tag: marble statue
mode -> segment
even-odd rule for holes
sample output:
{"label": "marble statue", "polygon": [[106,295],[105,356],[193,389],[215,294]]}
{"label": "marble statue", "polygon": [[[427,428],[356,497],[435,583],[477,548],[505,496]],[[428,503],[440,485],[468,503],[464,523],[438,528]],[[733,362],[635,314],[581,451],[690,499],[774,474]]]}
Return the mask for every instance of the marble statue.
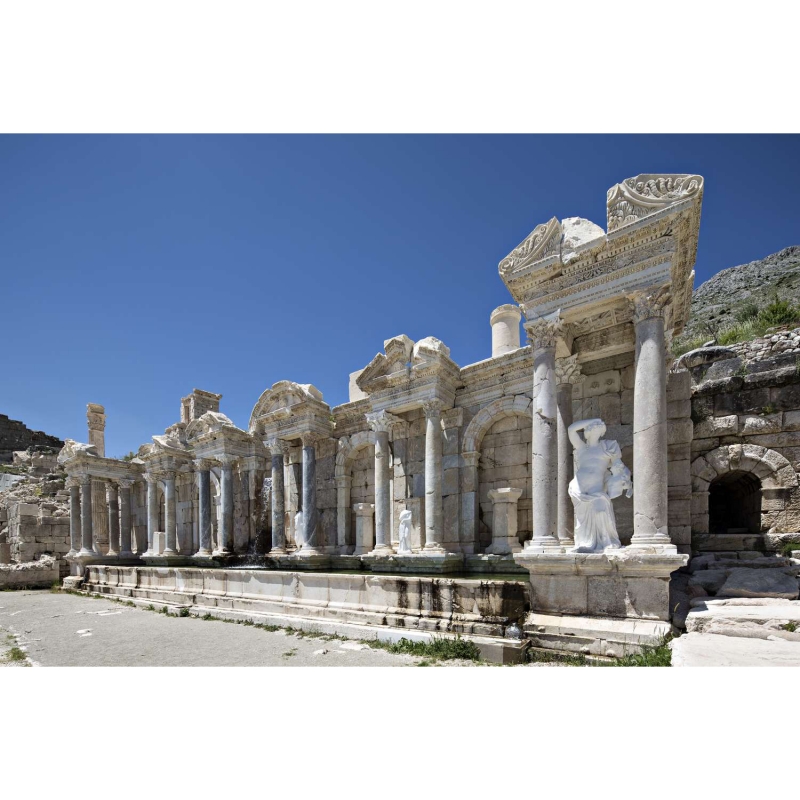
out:
{"label": "marble statue", "polygon": [[298,550],[302,548],[304,543],[303,517],[303,513],[300,509],[295,515],[294,520],[294,529],[295,543]]}
{"label": "marble statue", "polygon": [[412,554],[411,541],[411,528],[412,512],[409,510],[405,510],[400,513],[399,522],[399,542],[397,550],[397,554]]}
{"label": "marble statue", "polygon": [[[583,553],[596,553],[621,546],[617,531],[612,499],[620,496],[623,492],[630,498],[633,492],[631,473],[621,460],[621,449],[615,440],[601,440],[607,428],[601,419],[575,421],[568,429],[569,438],[574,448],[574,477],[567,488],[575,509],[574,547],[570,552]],[[583,439],[578,433],[583,430]]]}

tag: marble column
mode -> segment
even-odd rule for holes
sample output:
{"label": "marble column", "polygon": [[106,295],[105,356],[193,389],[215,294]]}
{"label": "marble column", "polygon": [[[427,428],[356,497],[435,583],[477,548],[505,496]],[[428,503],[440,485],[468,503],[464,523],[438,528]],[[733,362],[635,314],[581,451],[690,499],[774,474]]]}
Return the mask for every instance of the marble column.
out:
{"label": "marble column", "polygon": [[630,548],[661,552],[677,552],[676,546],[671,544],[668,529],[668,471],[665,342],[665,319],[670,299],[667,287],[656,287],[639,292],[632,296],[636,345],[636,365],[634,389],[633,436],[634,522]]}
{"label": "marble column", "polygon": [[232,555],[233,529],[233,478],[232,471],[235,457],[222,455],[217,458],[220,464],[220,499],[221,513],[219,527],[219,537],[218,548],[213,555]]}
{"label": "marble column", "polygon": [[177,555],[177,529],[176,506],[176,475],[174,471],[167,471],[164,475],[164,494],[165,512],[164,516],[165,526],[165,547],[162,555],[167,556],[172,556]]}
{"label": "marble column", "polygon": [[275,556],[286,555],[285,520],[284,452],[286,448],[283,442],[277,438],[269,439],[268,446],[271,456],[272,497],[271,512],[271,542],[270,555]]}
{"label": "marble column", "polygon": [[441,417],[443,402],[436,400],[423,403],[423,409],[426,419],[425,454],[425,544],[423,550],[427,552],[444,553],[443,543],[442,483],[442,440]]}
{"label": "marble column", "polygon": [[66,557],[74,557],[81,550],[81,520],[80,485],[75,478],[69,478],[70,506],[70,550]]}
{"label": "marble column", "polygon": [[577,355],[556,360],[557,406],[557,439],[558,461],[557,500],[557,532],[559,543],[566,548],[574,547],[574,506],[567,491],[574,474],[574,458],[573,449],[568,437],[568,430],[573,421],[572,401],[574,383],[580,379],[580,367],[577,362]]}
{"label": "marble column", "polygon": [[533,529],[531,541],[526,542],[525,550],[535,553],[558,553],[563,551],[557,537],[558,438],[557,433],[557,402],[555,364],[556,341],[562,330],[562,325],[557,312],[546,317],[538,317],[528,322],[525,327],[532,349],[534,363],[532,417],[532,507]]}
{"label": "marble column", "polygon": [[118,481],[119,489],[119,515],[120,537],[120,557],[129,558],[133,556],[132,547],[132,513],[131,490],[133,483],[133,479],[121,479]]}
{"label": "marble column", "polygon": [[303,434],[302,439],[303,448],[302,455],[302,492],[303,546],[300,554],[310,555],[322,553],[318,536],[318,513],[316,501],[316,458],[315,443],[318,437],[314,434]]}
{"label": "marble column", "polygon": [[79,556],[94,557],[98,555],[93,546],[93,527],[92,504],[92,481],[91,476],[83,476],[81,479],[80,489],[81,499],[81,537],[82,541]]}
{"label": "marble column", "polygon": [[155,473],[149,473],[144,476],[147,484],[147,555],[153,554],[155,534],[158,529],[159,517],[158,486],[158,479]]}
{"label": "marble column", "polygon": [[206,459],[195,460],[198,492],[198,522],[199,548],[196,555],[209,558],[212,554],[212,530],[210,464]]}
{"label": "marble column", "polygon": [[120,541],[120,531],[118,490],[116,484],[109,480],[105,486],[109,536],[107,556],[112,557],[119,555]]}
{"label": "marble column", "polygon": [[374,459],[375,499],[375,541],[374,552],[378,554],[389,554],[393,553],[391,542],[391,510],[389,433],[392,425],[401,420],[386,411],[371,412],[366,415],[367,421],[375,436]]}

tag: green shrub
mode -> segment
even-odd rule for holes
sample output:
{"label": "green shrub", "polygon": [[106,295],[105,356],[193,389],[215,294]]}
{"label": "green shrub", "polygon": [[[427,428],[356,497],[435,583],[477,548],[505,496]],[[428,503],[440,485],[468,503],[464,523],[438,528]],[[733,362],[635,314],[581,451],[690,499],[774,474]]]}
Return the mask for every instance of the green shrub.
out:
{"label": "green shrub", "polygon": [[782,546],[781,551],[782,555],[788,557],[800,557],[800,552],[796,556],[797,551],[800,551],[800,542],[785,542]]}
{"label": "green shrub", "polygon": [[780,299],[776,295],[771,303],[758,313],[758,320],[765,328],[789,325],[797,321],[800,316],[800,310],[791,305],[788,301]]}
{"label": "green shrub", "polygon": [[743,323],[756,318],[760,311],[758,304],[752,301],[747,301],[735,311],[735,319],[740,323]]}
{"label": "green shrub", "polygon": [[699,335],[686,339],[677,339],[673,341],[671,347],[673,356],[677,358],[686,353],[702,346],[707,341],[709,337],[703,335]]}
{"label": "green shrub", "polygon": [[479,649],[473,642],[463,639],[459,636],[452,638],[433,636],[430,641],[413,641],[403,638],[395,643],[391,643],[374,640],[364,642],[371,646],[386,650],[393,653],[407,654],[437,660],[463,659],[477,661],[481,658]]}

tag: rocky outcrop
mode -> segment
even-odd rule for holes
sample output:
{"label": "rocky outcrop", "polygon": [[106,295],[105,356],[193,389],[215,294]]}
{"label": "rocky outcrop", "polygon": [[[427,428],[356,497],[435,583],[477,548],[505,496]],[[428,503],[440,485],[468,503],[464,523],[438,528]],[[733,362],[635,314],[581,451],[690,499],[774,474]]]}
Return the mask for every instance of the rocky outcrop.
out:
{"label": "rocky outcrop", "polygon": [[34,431],[29,429],[20,421],[12,420],[6,415],[0,414],[0,463],[11,463],[14,451],[21,451],[33,446],[40,446],[59,449],[64,445],[63,441],[54,436],[49,435],[41,431]]}
{"label": "rocky outcrop", "polygon": [[705,282],[694,291],[691,304],[691,313],[682,338],[686,339],[706,335],[710,338],[709,329],[717,330],[736,322],[736,312],[746,303],[754,302],[760,306],[768,305],[777,291],[782,300],[788,301],[795,305],[800,305],[800,246],[791,246],[757,261],[723,270]]}

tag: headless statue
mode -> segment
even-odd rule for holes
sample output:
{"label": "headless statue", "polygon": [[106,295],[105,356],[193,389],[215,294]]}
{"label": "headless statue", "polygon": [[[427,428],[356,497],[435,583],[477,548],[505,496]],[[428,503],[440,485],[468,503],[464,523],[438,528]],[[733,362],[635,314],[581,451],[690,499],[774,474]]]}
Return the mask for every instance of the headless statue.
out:
{"label": "headless statue", "polygon": [[411,528],[412,512],[409,510],[405,510],[400,513],[399,520],[399,541],[397,551],[398,554],[408,554],[412,553],[411,544]]}

